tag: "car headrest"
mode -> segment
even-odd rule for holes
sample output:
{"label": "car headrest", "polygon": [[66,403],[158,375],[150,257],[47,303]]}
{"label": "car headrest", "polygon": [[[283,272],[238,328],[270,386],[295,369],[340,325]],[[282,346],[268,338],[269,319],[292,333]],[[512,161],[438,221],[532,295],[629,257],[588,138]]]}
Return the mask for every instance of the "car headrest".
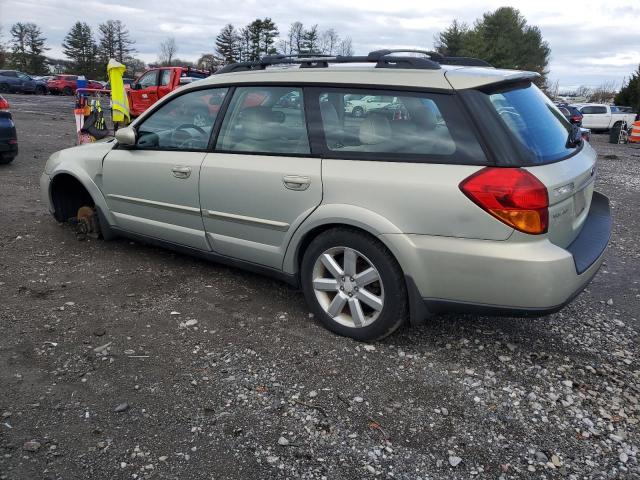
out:
{"label": "car headrest", "polygon": [[391,129],[390,124],[386,117],[379,115],[372,115],[368,117],[361,123],[359,133],[359,139],[362,145],[373,145],[382,143],[391,140]]}
{"label": "car headrest", "polygon": [[282,112],[273,112],[270,108],[261,106],[245,108],[242,112],[241,124],[244,137],[253,140],[266,140],[272,138],[274,133],[274,129],[281,123],[280,119],[277,114]]}

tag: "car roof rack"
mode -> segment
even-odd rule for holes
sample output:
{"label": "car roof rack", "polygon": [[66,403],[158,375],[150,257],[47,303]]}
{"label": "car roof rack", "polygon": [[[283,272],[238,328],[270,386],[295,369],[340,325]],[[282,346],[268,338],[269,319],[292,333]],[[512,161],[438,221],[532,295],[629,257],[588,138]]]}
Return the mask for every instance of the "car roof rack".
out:
{"label": "car roof rack", "polygon": [[[492,67],[489,63],[479,59],[468,57],[448,57],[432,51],[409,49],[384,49],[371,52],[365,56],[340,56],[308,54],[284,55],[279,54],[263,56],[260,60],[228,64],[214,73],[219,74],[244,71],[263,70],[270,66],[281,65],[298,65],[302,68],[325,68],[332,64],[365,63],[375,63],[375,68],[419,69],[426,70],[437,70],[441,68],[441,64],[448,65]],[[420,54],[425,55],[422,57],[416,56],[396,55],[401,53]]]}

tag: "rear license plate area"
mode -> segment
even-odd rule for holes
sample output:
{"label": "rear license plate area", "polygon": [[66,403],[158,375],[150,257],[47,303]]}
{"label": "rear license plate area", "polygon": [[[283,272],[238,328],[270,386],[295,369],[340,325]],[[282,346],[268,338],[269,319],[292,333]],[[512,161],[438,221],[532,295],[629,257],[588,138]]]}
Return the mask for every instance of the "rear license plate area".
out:
{"label": "rear license plate area", "polygon": [[574,216],[577,217],[584,211],[586,204],[585,192],[585,188],[574,195],[573,201],[574,209]]}

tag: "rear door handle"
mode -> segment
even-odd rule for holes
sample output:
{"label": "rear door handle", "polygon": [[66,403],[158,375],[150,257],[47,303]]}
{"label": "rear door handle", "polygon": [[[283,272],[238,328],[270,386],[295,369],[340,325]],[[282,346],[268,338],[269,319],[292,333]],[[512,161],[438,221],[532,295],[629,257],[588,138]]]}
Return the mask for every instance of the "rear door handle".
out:
{"label": "rear door handle", "polygon": [[184,179],[188,178],[191,174],[191,169],[190,167],[180,166],[175,166],[172,168],[172,172],[175,177],[180,179]]}
{"label": "rear door handle", "polygon": [[303,191],[307,189],[310,185],[311,181],[310,177],[306,176],[294,175],[287,175],[283,176],[283,185],[288,189],[299,191]]}

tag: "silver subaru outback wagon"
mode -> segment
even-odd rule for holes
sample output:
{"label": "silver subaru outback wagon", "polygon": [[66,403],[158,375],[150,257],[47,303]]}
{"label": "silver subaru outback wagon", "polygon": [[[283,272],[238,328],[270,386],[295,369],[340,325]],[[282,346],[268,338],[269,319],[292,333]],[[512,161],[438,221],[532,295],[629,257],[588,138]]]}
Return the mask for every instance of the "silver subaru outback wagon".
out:
{"label": "silver subaru outback wagon", "polygon": [[581,291],[599,269],[610,235],[612,221],[607,197],[595,191],[596,153],[533,82],[537,75],[530,72],[498,70],[476,59],[443,57],[433,53],[384,50],[357,57],[298,58],[271,56],[256,62],[229,65],[211,77],[182,88],[158,102],[112,140],[60,151],[50,156],[41,179],[42,194],[55,218],[62,222],[76,216],[81,206],[94,210],[104,240],[123,235],[278,277],[301,288],[316,318],[331,331],[364,341],[383,338],[408,319],[414,324],[435,313],[457,311],[516,316],[539,315],[559,310]]}

